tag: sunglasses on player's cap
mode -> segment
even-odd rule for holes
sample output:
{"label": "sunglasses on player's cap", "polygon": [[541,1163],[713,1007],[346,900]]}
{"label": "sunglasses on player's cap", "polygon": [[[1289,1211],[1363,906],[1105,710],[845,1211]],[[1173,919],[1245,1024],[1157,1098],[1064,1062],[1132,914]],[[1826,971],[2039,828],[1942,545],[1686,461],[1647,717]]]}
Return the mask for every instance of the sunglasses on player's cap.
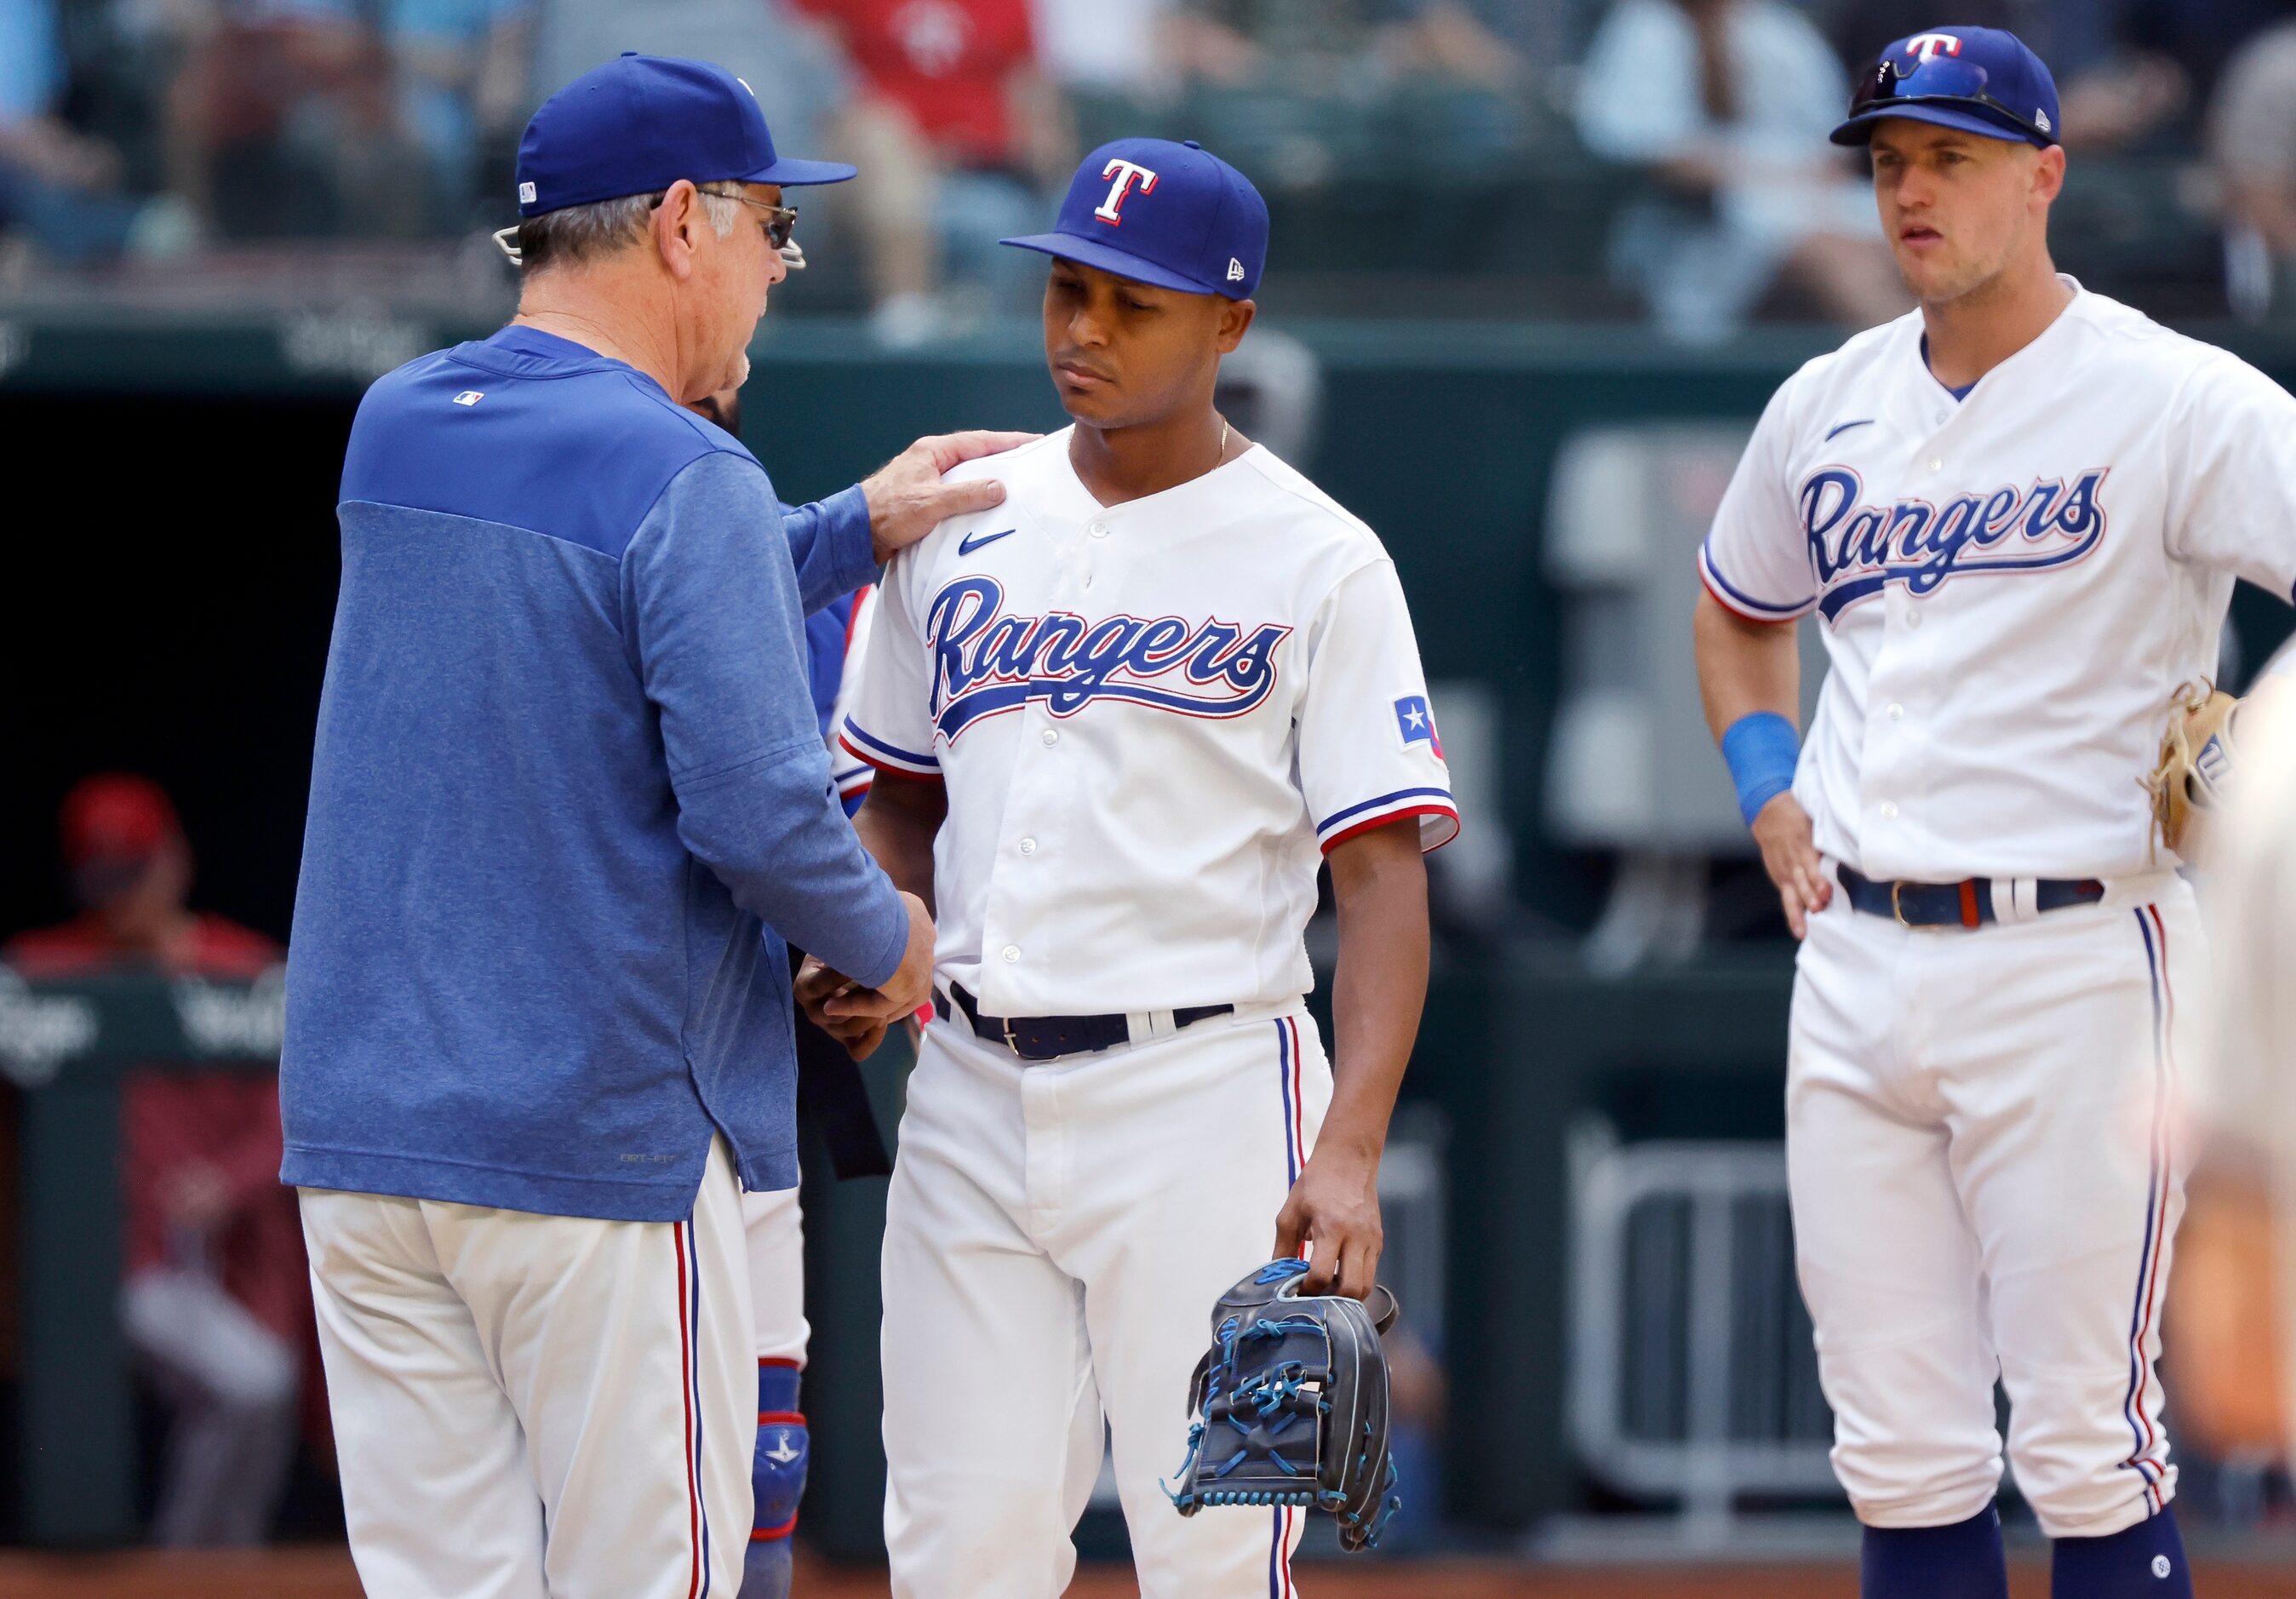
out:
{"label": "sunglasses on player's cap", "polygon": [[2059,100],[2052,75],[2038,55],[2010,32],[1983,28],[1954,28],[1916,34],[1891,44],[1857,84],[1847,119],[1831,133],[1832,142],[1848,146],[1869,143],[1874,124],[1889,117],[1921,121],[2002,140],[2029,142],[2043,147],[2059,143]]}

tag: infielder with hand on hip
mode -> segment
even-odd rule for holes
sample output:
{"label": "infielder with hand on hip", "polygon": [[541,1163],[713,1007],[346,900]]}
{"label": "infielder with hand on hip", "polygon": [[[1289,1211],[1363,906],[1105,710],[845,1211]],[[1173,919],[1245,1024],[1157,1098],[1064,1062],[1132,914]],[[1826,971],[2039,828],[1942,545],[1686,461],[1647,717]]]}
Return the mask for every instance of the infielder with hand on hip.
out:
{"label": "infielder with hand on hip", "polygon": [[922,442],[865,484],[803,510],[781,507],[755,458],[679,405],[737,382],[790,236],[784,186],[849,178],[851,168],[777,158],[755,97],[732,74],[703,63],[627,55],[576,80],[537,111],[520,148],[521,300],[516,321],[491,338],[423,357],[378,381],[360,406],[343,471],[341,586],[322,701],[290,963],[281,1086],[287,1183],[299,1185],[354,1560],[374,1599],[687,1599],[734,1594],[749,1536],[756,1373],[738,1193],[795,1184],[785,935],[852,967],[861,1013],[904,1014],[928,994],[931,922],[864,854],[837,802],[806,686],[801,618],[949,514],[996,503],[995,483],[943,484],[947,467],[1021,437],[987,434]]}
{"label": "infielder with hand on hip", "polygon": [[[955,516],[888,570],[844,741],[882,770],[857,826],[894,881],[939,905],[938,1018],[926,1029],[900,1131],[883,1258],[887,1536],[896,1595],[1048,1599],[1066,1587],[1076,1560],[1070,1536],[1102,1461],[1104,1418],[1143,1590],[1152,1599],[1282,1599],[1303,1514],[1289,1508],[1177,1516],[1159,1484],[1185,1454],[1187,1384],[1213,1300],[1270,1254],[1313,1253],[1315,1288],[1367,1293],[1381,1250],[1376,1168],[1423,999],[1429,942],[1423,853],[1458,826],[1401,587],[1375,536],[1291,468],[1235,434],[1213,407],[1219,359],[1246,335],[1267,245],[1267,209],[1242,175],[1193,144],[1122,140],[1087,157],[1050,234],[1005,242],[1054,257],[1043,304],[1046,356],[1072,428],[955,475],[999,474],[1012,496],[993,512]],[[1341,928],[1332,1068],[1301,1001],[1312,978],[1301,936],[1328,858]],[[808,972],[800,991],[862,1051],[882,1024],[841,998],[834,972]]]}
{"label": "infielder with hand on hip", "polygon": [[[2007,33],[1948,28],[1893,43],[1863,82],[1836,142],[1868,144],[1880,216],[1919,309],[1805,365],[1767,408],[1703,548],[1696,640],[1706,708],[1800,947],[1789,1050],[1787,1150],[1799,1267],[1837,1431],[1833,1464],[1866,1529],[1863,1592],[1873,1599],[2006,1594],[1995,1494],[2003,1464],[1992,1390],[2005,1385],[2017,1485],[2051,1538],[2060,1599],[2190,1594],[2154,1360],[2185,1156],[2171,1135],[2171,1087],[2201,984],[2202,927],[2140,783],[2185,689],[2210,672],[2235,576],[2287,595],[2296,578],[2296,401],[2236,358],[2171,332],[2054,272],[2046,225],[2065,171],[2056,94],[2045,65]],[[1833,667],[1798,757],[1795,619],[1816,612]]]}

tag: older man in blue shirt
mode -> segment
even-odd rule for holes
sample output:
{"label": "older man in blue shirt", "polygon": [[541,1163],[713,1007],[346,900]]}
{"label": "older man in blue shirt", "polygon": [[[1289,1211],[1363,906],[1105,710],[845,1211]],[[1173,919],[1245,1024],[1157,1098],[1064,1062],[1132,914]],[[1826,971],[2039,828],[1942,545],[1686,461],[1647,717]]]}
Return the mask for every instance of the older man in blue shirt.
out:
{"label": "older man in blue shirt", "polygon": [[734,1594],[749,1534],[755,1381],[738,1190],[794,1185],[792,1049],[785,935],[869,988],[887,1018],[912,1012],[929,992],[932,925],[862,852],[836,800],[807,684],[802,619],[946,517],[997,503],[998,486],[940,482],[957,461],[1012,447],[1014,434],[925,439],[870,480],[813,507],[782,507],[755,458],[679,404],[738,382],[794,222],[783,188],[850,178],[852,168],[777,157],[754,97],[733,74],[701,62],[627,55],[576,80],[537,111],[520,149],[521,308],[495,337],[424,357],[378,381],[360,406],[341,484],[343,576],[321,709],[289,973],[282,1092],[286,1181],[299,1185],[354,1557],[370,1594],[621,1599]]}

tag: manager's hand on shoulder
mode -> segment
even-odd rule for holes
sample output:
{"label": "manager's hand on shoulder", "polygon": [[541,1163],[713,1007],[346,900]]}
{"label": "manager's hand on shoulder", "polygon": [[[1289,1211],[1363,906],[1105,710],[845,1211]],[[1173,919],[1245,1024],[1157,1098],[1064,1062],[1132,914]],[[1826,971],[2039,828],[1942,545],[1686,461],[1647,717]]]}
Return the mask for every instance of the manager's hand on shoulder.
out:
{"label": "manager's hand on shoulder", "polygon": [[947,518],[992,508],[1004,499],[1004,486],[992,480],[945,483],[942,476],[964,461],[1010,451],[1041,436],[1026,432],[973,430],[922,439],[860,484],[869,508],[874,556],[882,563],[897,552],[916,543]]}

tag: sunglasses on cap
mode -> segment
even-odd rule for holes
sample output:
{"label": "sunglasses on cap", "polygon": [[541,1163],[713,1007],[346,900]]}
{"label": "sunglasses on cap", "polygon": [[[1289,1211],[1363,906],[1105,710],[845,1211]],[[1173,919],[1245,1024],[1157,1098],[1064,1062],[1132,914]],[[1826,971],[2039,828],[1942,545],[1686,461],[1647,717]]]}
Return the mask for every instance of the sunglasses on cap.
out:
{"label": "sunglasses on cap", "polygon": [[2054,135],[2017,112],[1988,91],[1989,74],[1983,66],[1938,54],[1906,67],[1893,57],[1882,60],[1863,75],[1852,97],[1849,114],[1852,119],[1893,104],[1957,104],[1978,108],[2044,145],[2057,143]]}

